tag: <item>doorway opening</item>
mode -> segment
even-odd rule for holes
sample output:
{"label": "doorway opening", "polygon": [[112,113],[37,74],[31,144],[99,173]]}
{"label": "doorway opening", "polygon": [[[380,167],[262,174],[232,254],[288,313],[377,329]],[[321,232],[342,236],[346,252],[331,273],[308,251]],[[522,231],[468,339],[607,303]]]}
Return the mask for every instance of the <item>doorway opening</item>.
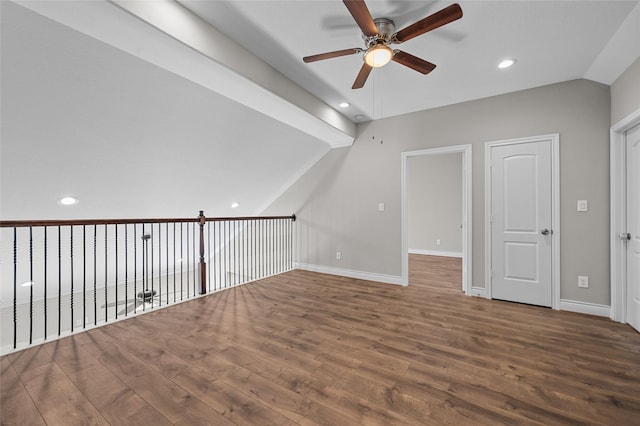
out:
{"label": "doorway opening", "polygon": [[[472,233],[471,190],[471,144],[412,151],[402,153],[402,226],[402,282],[405,286],[409,284],[409,252],[434,256],[462,257],[462,290],[468,295],[474,294],[471,285],[472,270],[471,237]],[[411,179],[426,178],[428,172],[429,179],[434,179],[433,174],[439,167],[433,167],[435,158],[447,163],[455,164],[455,168],[459,174],[458,179],[453,182],[453,186],[445,184],[446,174],[442,174],[442,183],[439,196],[437,192],[428,192],[422,201],[410,196]],[[437,229],[427,221],[416,226],[409,207],[424,211],[424,205],[430,201],[434,203],[446,203],[456,209],[448,218],[440,217]],[[415,234],[409,235],[411,222],[414,222]]]}

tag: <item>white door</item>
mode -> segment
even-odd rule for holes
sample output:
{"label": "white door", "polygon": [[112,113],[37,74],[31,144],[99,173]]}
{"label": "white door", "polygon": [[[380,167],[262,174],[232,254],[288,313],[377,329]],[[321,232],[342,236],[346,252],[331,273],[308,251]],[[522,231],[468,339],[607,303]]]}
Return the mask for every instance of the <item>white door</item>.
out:
{"label": "white door", "polygon": [[552,175],[551,139],[530,142],[491,146],[491,294],[492,298],[550,307],[552,303]]}
{"label": "white door", "polygon": [[627,232],[630,238],[627,247],[627,322],[637,330],[640,331],[640,124],[628,131],[626,136],[627,160]]}

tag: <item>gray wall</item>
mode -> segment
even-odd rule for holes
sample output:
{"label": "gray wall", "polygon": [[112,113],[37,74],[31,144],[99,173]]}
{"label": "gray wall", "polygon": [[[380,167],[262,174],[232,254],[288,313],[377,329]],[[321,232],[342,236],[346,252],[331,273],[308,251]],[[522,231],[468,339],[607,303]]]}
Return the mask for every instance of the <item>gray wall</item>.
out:
{"label": "gray wall", "polygon": [[627,116],[640,108],[640,57],[611,85],[611,125],[613,125]]}
{"label": "gray wall", "polygon": [[[353,147],[333,150],[268,208],[266,212],[296,211],[299,219],[299,262],[397,276],[401,275],[401,155],[404,151],[473,143],[473,286],[484,287],[484,142],[553,133],[560,133],[561,259],[561,297],[565,299],[609,305],[609,151],[610,91],[608,86],[586,80],[575,80],[552,85],[361,124]],[[589,200],[589,213],[576,213],[576,202],[579,198]],[[590,289],[577,288],[577,275],[589,275]],[[386,212],[377,212],[378,202],[386,202]],[[335,260],[335,250],[342,250],[342,260]]]}
{"label": "gray wall", "polygon": [[[407,158],[407,190],[408,226],[408,244],[410,250],[420,250],[450,252],[454,254],[462,253],[462,231],[461,227],[462,219],[462,154],[457,152],[452,154],[423,155]],[[441,240],[441,245],[437,245],[437,239]]]}

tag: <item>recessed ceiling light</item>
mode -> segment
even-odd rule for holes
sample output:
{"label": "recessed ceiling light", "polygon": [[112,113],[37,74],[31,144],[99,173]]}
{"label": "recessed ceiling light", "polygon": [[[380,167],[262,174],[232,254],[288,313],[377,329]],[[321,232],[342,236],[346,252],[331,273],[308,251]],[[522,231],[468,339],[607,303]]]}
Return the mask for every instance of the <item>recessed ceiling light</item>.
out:
{"label": "recessed ceiling light", "polygon": [[61,205],[68,206],[69,206],[77,204],[80,201],[76,198],[71,196],[67,196],[62,198],[57,202]]}
{"label": "recessed ceiling light", "polygon": [[28,281],[23,283],[20,285],[23,287],[30,287],[35,283],[32,281]]}
{"label": "recessed ceiling light", "polygon": [[508,68],[512,66],[516,63],[516,60],[514,59],[505,59],[498,64],[498,68],[503,69]]}
{"label": "recessed ceiling light", "polygon": [[231,205],[232,208],[237,208],[239,205],[239,203],[237,202],[233,202]]}
{"label": "recessed ceiling light", "polygon": [[338,105],[342,108],[347,108],[351,105],[347,102],[343,102]]}

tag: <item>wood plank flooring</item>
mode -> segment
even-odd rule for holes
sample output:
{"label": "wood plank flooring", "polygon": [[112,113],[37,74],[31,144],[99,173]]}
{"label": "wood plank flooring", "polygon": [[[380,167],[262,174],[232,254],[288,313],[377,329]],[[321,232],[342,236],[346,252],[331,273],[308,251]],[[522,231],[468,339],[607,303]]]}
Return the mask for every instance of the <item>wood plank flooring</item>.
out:
{"label": "wood plank flooring", "polygon": [[3,425],[139,424],[238,425],[409,425],[584,424],[621,425],[640,424],[640,335],[628,326],[602,318],[523,305],[464,296],[460,288],[461,265],[458,259],[411,255],[409,288],[301,271],[287,273],[9,355],[1,358],[1,421]]}

